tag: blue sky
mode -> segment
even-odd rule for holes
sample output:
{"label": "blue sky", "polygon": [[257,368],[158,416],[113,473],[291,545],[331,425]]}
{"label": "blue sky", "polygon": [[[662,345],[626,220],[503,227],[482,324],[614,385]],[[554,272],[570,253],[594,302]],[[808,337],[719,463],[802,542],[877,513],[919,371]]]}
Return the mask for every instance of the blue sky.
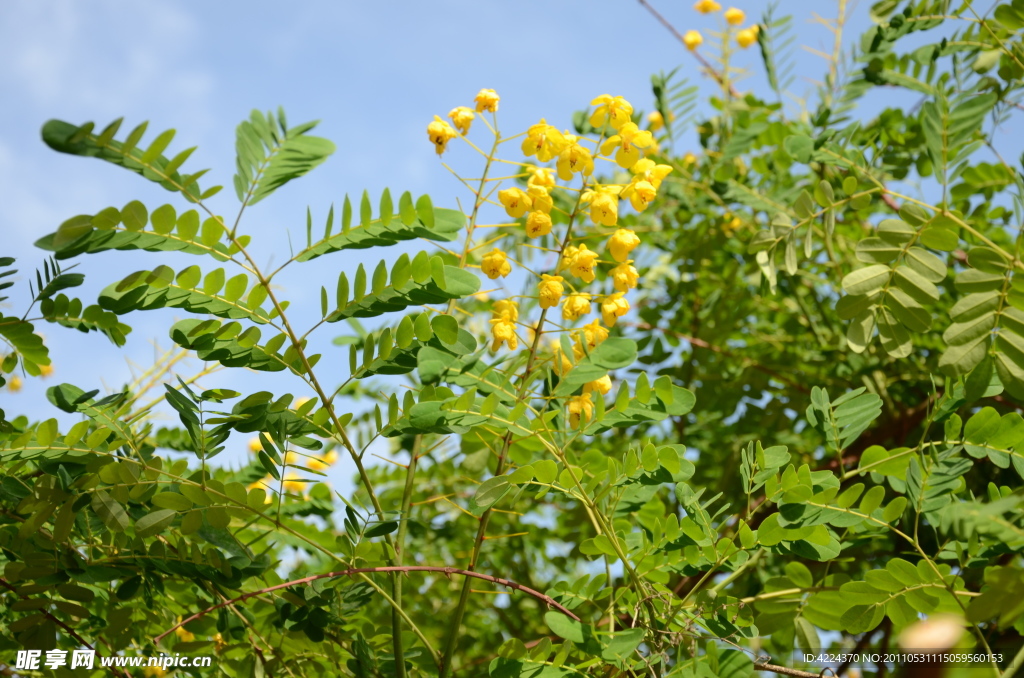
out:
{"label": "blue sky", "polygon": [[[234,127],[253,108],[286,107],[290,124],[320,118],[318,133],[335,141],[339,151],[322,167],[247,212],[244,231],[254,234],[257,261],[281,261],[289,230],[296,242],[303,232],[307,205],[321,220],[332,202],[340,204],[345,193],[379,195],[382,189],[430,194],[437,206],[453,206],[467,195],[440,165],[425,134],[426,123],[458,105],[469,105],[480,87],[494,88],[501,94],[500,127],[512,134],[544,117],[557,126],[570,127],[571,114],[601,93],[623,95],[641,109],[651,110],[650,74],[678,66],[708,93],[714,89],[682,46],[637,3],[629,0],[559,1],[315,2],[130,2],[126,0],[10,0],[0,5],[0,81],[7,105],[0,107],[0,255],[16,256],[23,276],[42,263],[42,253],[30,245],[69,217],[140,199],[151,208],[174,200],[172,194],[114,166],[55,153],[39,141],[39,128],[48,117],[103,125],[123,115],[129,127],[148,118],[151,130],[178,129],[172,151],[198,144],[188,168],[211,167],[212,180],[229,187],[234,167]],[[166,327],[180,313],[136,313],[126,320],[135,328],[123,352],[99,337],[45,325],[56,373],[48,382],[30,381],[18,396],[0,390],[0,407],[45,418],[55,414],[43,400],[46,386],[66,380],[84,387],[115,389],[131,378],[127,358],[145,365],[154,353],[153,341],[169,348]],[[834,2],[783,0],[779,11],[792,14],[799,41],[792,47],[797,66],[790,105],[798,111],[798,98],[812,93],[826,63],[799,46],[831,51],[832,34],[813,21],[815,11],[834,16]],[[194,257],[111,252],[81,260],[88,284],[75,292],[89,304],[103,286],[136,269],[166,263],[178,269],[197,261]],[[320,284],[333,285],[340,268],[354,269],[359,257],[333,256],[281,280],[286,296],[315,307]],[[696,14],[690,1],[652,1],[679,30],[714,28],[720,18]],[[765,90],[757,48],[742,52],[738,64],[752,68],[752,77],[738,88]],[[236,382],[210,381],[208,385],[287,390],[285,382],[260,376]],[[868,26],[867,3],[856,3],[847,26],[847,44]],[[238,207],[230,187],[212,201],[212,208],[232,218]],[[325,343],[344,329],[323,333],[325,360],[345,363],[348,354]],[[472,152],[461,146],[444,159],[472,168]],[[755,20],[768,4],[763,0],[735,0]],[[27,293],[13,296],[4,312],[22,314]],[[224,458],[243,459],[241,441]]]}

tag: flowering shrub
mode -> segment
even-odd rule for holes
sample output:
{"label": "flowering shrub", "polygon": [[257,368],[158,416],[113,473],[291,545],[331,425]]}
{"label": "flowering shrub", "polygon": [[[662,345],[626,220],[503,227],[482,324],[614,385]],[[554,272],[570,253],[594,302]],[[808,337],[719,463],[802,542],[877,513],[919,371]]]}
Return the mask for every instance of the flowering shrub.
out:
{"label": "flowering shrub", "polygon": [[[721,34],[673,31],[721,89],[708,109],[695,109],[694,91],[674,73],[654,76],[652,112],[611,92],[595,97],[569,128],[542,120],[508,137],[500,131],[500,94],[488,88],[425,125],[430,145],[471,197],[463,212],[390,191],[330,210],[321,236],[310,216],[301,248],[272,271],[256,263],[242,213],[328,159],[335,145],[277,114],[255,112],[237,128],[236,219],[224,219],[203,171],[184,170],[192,149],[171,154],[172,130],[141,145],[146,129],[47,122],[42,137],[54,151],[112,162],[172,191],[176,202],[155,207],[138,201],[69,219],[37,245],[52,254],[29,286],[29,311],[0,318],[5,390],[14,395],[26,378],[53,376],[40,322],[102,334],[121,347],[133,313],[171,307],[185,316],[168,329],[176,348],[122,390],[101,394],[97,384],[53,384],[47,400],[77,422],[0,411],[2,647],[216,654],[215,674],[230,675],[750,676],[754,670],[815,677],[832,656],[832,672],[889,670],[891,652],[954,651],[979,658],[970,669],[1008,678],[1022,660],[1023,607],[1024,313],[1018,282],[1024,186],[993,138],[1020,108],[1024,8],[1015,0],[983,16],[932,1],[876,3],[874,24],[851,57],[836,50],[817,98],[792,117],[784,105],[787,20],[768,15],[753,25],[743,10],[701,0],[694,10],[720,17]],[[200,263],[175,271],[165,264],[110,282],[91,306],[66,294],[84,280],[61,263],[136,250],[190,254]],[[318,320],[299,328],[279,275],[326,255],[344,271],[321,284]],[[243,369],[288,374],[307,397],[204,387],[210,373]],[[757,42],[774,101],[740,92],[732,54]],[[913,92],[921,102],[854,121],[856,102],[875,89]],[[346,496],[322,479],[341,458],[355,467],[359,488]],[[321,355],[313,333],[342,321],[349,327]],[[240,468],[213,459],[230,445],[250,451]],[[402,252],[390,263],[366,266],[368,251],[392,247]],[[477,157],[468,171],[449,161],[455,148]],[[696,128],[701,147],[684,148],[682,134]],[[935,42],[900,53],[906,36]],[[158,407],[175,413],[171,427],[153,418]],[[191,373],[180,360],[191,354],[204,364]],[[829,27],[842,34],[846,3]]]}

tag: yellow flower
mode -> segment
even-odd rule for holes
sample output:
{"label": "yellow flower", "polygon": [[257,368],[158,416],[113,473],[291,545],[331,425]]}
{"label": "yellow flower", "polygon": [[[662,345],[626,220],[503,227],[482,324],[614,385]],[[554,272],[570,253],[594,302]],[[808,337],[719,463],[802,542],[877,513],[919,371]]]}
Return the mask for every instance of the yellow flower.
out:
{"label": "yellow flower", "polygon": [[52,375],[54,371],[53,365],[49,364],[47,365],[39,365],[40,371],[40,375],[42,378],[46,378]]}
{"label": "yellow flower", "polygon": [[648,124],[648,129],[652,131],[658,131],[664,127],[664,117],[659,111],[655,110],[648,114],[647,118]]}
{"label": "yellow flower", "polygon": [[562,307],[562,317],[566,320],[575,320],[591,312],[591,302],[587,296],[580,294],[571,294],[565,298]]}
{"label": "yellow flower", "polygon": [[705,14],[715,12],[721,9],[721,5],[714,0],[700,0],[694,5],[694,9],[699,12]]}
{"label": "yellow flower", "polygon": [[588,283],[593,281],[595,277],[593,269],[598,258],[598,254],[588,250],[587,246],[583,244],[578,249],[572,259],[570,270],[573,274]]}
{"label": "yellow flower", "polygon": [[553,170],[549,168],[543,168],[534,166],[529,169],[531,175],[527,181],[528,187],[542,187],[548,189],[553,188],[556,184],[555,176]]}
{"label": "yellow flower", "polygon": [[219,653],[227,646],[227,642],[225,641],[220,633],[216,633],[213,639],[215,644],[215,652]]}
{"label": "yellow flower", "polygon": [[741,48],[746,48],[757,42],[758,30],[757,24],[737,32],[736,37],[737,42]]}
{"label": "yellow flower", "polygon": [[641,157],[640,149],[652,147],[654,141],[653,136],[649,130],[640,130],[635,123],[630,122],[623,125],[619,130],[619,134],[612,136],[601,144],[601,153],[607,156],[615,149],[615,161],[621,167],[630,169]]}
{"label": "yellow flower", "polygon": [[508,262],[506,253],[499,249],[495,249],[483,257],[481,268],[487,277],[493,280],[501,277],[505,277],[509,275],[512,269],[512,265]]}
{"label": "yellow flower", "polygon": [[578,334],[577,339],[581,337],[589,349],[593,349],[602,342],[609,336],[609,330],[601,325],[597,319],[583,326]]}
{"label": "yellow flower", "polygon": [[632,230],[626,229],[619,229],[609,238],[608,247],[615,261],[622,262],[626,260],[630,252],[640,244],[640,240]]}
{"label": "yellow flower", "polygon": [[583,390],[584,394],[589,394],[596,391],[602,395],[605,395],[611,391],[612,387],[612,383],[609,375],[606,375],[599,379],[589,382],[584,385]]}
{"label": "yellow flower", "polygon": [[564,292],[563,277],[555,275],[542,274],[542,280],[538,285],[540,308],[549,308],[557,306]]}
{"label": "yellow flower", "polygon": [[553,357],[554,363],[553,368],[556,374],[561,376],[572,369],[574,365],[567,355],[562,351],[561,344],[556,340],[553,344]]}
{"label": "yellow flower", "polygon": [[492,313],[492,317],[514,323],[519,319],[519,313],[518,302],[510,299],[496,301],[493,305]]}
{"label": "yellow flower", "polygon": [[622,292],[617,292],[605,298],[601,305],[601,312],[604,323],[610,327],[614,327],[618,318],[626,314],[630,308],[630,304],[624,297]]}
{"label": "yellow flower", "polygon": [[642,180],[647,181],[653,185],[655,189],[659,188],[664,178],[674,170],[670,165],[658,164],[652,160],[644,158],[638,161],[630,170],[634,175],[634,181]]}
{"label": "yellow flower", "polygon": [[[175,631],[175,633],[179,639],[183,642],[191,642],[195,640],[194,634],[188,631],[183,627],[178,627]],[[180,623],[180,617],[179,620]]]}
{"label": "yellow flower", "polygon": [[552,221],[549,215],[541,211],[533,211],[528,214],[525,226],[527,235],[532,238],[543,236],[551,232],[552,228]]}
{"label": "yellow flower", "polygon": [[493,113],[497,111],[500,98],[494,89],[481,89],[475,97],[474,100],[476,104],[476,112],[488,111]]}
{"label": "yellow flower", "polygon": [[532,205],[532,199],[528,194],[518,187],[513,187],[499,191],[498,196],[501,203],[505,208],[507,213],[510,217],[517,218],[521,217]]}
{"label": "yellow flower", "polygon": [[320,457],[313,457],[308,460],[307,463],[308,468],[318,471],[323,471],[336,463],[338,459],[338,454],[335,449],[331,449],[327,453]]}
{"label": "yellow flower", "polygon": [[302,494],[307,483],[300,481],[298,474],[289,471],[285,476],[282,486],[285,492],[293,492],[297,494]]}
{"label": "yellow flower", "polygon": [[638,282],[638,273],[635,267],[631,265],[631,260],[620,264],[612,269],[610,273],[613,281],[613,285],[616,290],[620,292],[627,292],[628,290],[636,287]]}
{"label": "yellow flower", "polygon": [[248,448],[251,453],[256,454],[263,449],[262,444],[259,437],[254,437],[249,440],[248,444]]}
{"label": "yellow flower", "polygon": [[591,152],[585,147],[579,144],[576,136],[569,134],[565,135],[567,143],[565,147],[558,156],[556,165],[558,176],[565,181],[571,180],[574,173],[580,173],[584,176],[589,176],[593,173],[594,164]]}
{"label": "yellow flower", "polygon": [[463,135],[469,132],[472,121],[475,119],[475,114],[472,109],[464,106],[460,106],[451,110],[448,115],[454,125]]}
{"label": "yellow flower", "polygon": [[167,675],[167,671],[162,667],[158,665],[148,666],[144,669],[143,674],[146,678],[159,678],[163,676]]}
{"label": "yellow flower", "polygon": [[557,273],[571,268],[574,259],[578,251],[578,248],[572,245],[568,245],[563,249],[557,270]]}
{"label": "yellow flower", "polygon": [[632,206],[638,211],[644,211],[652,200],[653,201],[657,195],[657,189],[651,182],[634,177],[633,181],[623,189],[622,196],[629,199]]}
{"label": "yellow flower", "polygon": [[515,330],[515,325],[506,318],[491,319],[493,340],[491,350],[496,352],[501,345],[504,342],[511,351],[517,348],[518,342]]}
{"label": "yellow flower", "polygon": [[580,425],[581,421],[589,421],[593,414],[593,406],[590,393],[584,393],[584,394],[570,398],[568,404],[569,421],[571,428],[578,429]]}
{"label": "yellow flower", "polygon": [[553,208],[553,200],[550,195],[547,188],[540,186],[529,186],[527,192],[532,202],[532,210],[539,211],[549,214]]}
{"label": "yellow flower", "polygon": [[737,8],[732,7],[724,12],[723,16],[730,25],[739,25],[745,20],[745,12]]}
{"label": "yellow flower", "polygon": [[600,190],[591,193],[589,197],[590,203],[590,215],[595,224],[609,226],[613,226],[617,223],[618,211],[618,197],[612,191],[606,190]]}
{"label": "yellow flower", "polygon": [[703,37],[699,31],[695,30],[689,30],[683,37],[683,41],[685,45],[691,52],[701,45],[703,41]]}
{"label": "yellow flower", "polygon": [[633,111],[632,105],[622,97],[603,94],[592,100],[591,105],[597,106],[590,118],[590,124],[596,128],[601,128],[608,123],[613,129],[618,130],[625,124],[629,122]]}
{"label": "yellow flower", "polygon": [[432,143],[434,143],[436,152],[439,155],[443,154],[447,148],[447,143],[453,138],[457,137],[458,133],[448,123],[437,116],[434,116],[434,121],[429,124],[427,128],[428,136]]}
{"label": "yellow flower", "polygon": [[695,154],[691,152],[687,152],[682,158],[682,162],[685,166],[689,166],[694,165],[698,162],[698,158]]}
{"label": "yellow flower", "polygon": [[19,392],[22,388],[23,382],[21,378],[17,376],[11,376],[7,381],[7,388],[13,393]]}
{"label": "yellow flower", "polygon": [[540,122],[530,127],[521,145],[521,149],[525,156],[529,157],[535,155],[540,162],[549,162],[563,150],[567,143],[566,137],[555,127],[546,123],[546,120],[542,118]]}

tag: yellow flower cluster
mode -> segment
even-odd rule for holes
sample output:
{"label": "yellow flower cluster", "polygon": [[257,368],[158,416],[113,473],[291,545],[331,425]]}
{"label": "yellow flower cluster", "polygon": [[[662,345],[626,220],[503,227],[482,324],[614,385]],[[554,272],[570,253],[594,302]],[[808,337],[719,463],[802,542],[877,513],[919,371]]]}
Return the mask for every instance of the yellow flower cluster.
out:
{"label": "yellow flower cluster", "polygon": [[[294,465],[301,466],[321,473],[338,462],[338,453],[335,449],[331,449],[322,455],[318,456],[304,456],[292,451],[286,451],[283,462],[287,465]],[[300,494],[304,494],[307,483],[294,471],[289,471],[285,474],[282,484],[282,489],[286,492]],[[273,487],[274,481],[269,475],[260,480],[252,483],[247,487],[250,490],[262,487]],[[255,437],[249,440],[248,447],[250,453],[257,454],[264,449],[259,438]],[[296,403],[297,408],[303,401],[309,399],[299,399]],[[271,501],[268,495],[266,503]]]}
{"label": "yellow flower cluster", "polygon": [[[558,262],[554,270],[536,273],[536,298],[543,314],[539,325],[525,325],[531,347],[537,338],[530,332],[543,332],[548,310],[559,308],[562,321],[588,323],[573,332],[573,356],[564,355],[556,342],[553,370],[562,375],[609,336],[609,330],[631,309],[626,295],[639,284],[639,273],[631,256],[642,240],[635,231],[620,224],[622,201],[637,212],[643,212],[652,204],[673,168],[650,157],[658,151],[654,133],[667,123],[662,113],[650,113],[643,128],[633,119],[634,107],[624,97],[603,94],[591,100],[590,125],[602,132],[597,140],[559,129],[543,118],[524,132],[519,145],[524,157],[537,165],[522,164],[524,184],[502,188],[491,194],[509,218],[516,220],[529,240],[551,235],[556,223],[568,216],[568,230],[555,237]],[[449,123],[437,117],[428,126],[428,134],[438,153],[443,153],[451,139],[466,135],[478,114],[496,111],[500,99],[495,91],[484,89],[476,96],[474,110],[462,105],[448,112]],[[490,323],[491,351],[519,349],[519,304],[510,298],[493,302]],[[606,376],[585,384],[582,392],[567,401],[567,420],[574,429],[593,417],[595,397],[602,397],[612,391],[612,379]],[[506,236],[500,235],[486,242],[487,249],[481,251],[480,271],[492,281],[509,276],[516,266],[531,274],[527,260],[514,266],[501,242]],[[595,162],[603,160],[629,172],[627,182],[602,184],[595,180]],[[587,215],[595,230],[585,233],[580,216]],[[565,195],[576,205],[571,210],[554,198]],[[718,11],[717,3],[702,2],[703,11]],[[526,243],[525,248],[546,250],[547,240],[537,245]],[[586,289],[593,284],[609,285],[604,289]],[[578,188],[559,184],[579,180]],[[516,246],[523,248],[520,234]],[[595,309],[601,317],[593,319]]]}

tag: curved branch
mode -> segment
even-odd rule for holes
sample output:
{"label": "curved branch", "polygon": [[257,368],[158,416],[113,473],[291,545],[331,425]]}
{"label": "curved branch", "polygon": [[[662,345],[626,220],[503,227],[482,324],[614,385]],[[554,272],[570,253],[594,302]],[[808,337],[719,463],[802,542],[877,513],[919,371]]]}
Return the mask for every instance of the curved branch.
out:
{"label": "curved branch", "polygon": [[580,621],[579,617],[549,596],[524,585],[502,578],[458,568],[434,566],[383,566],[379,567],[354,568],[306,577],[250,592],[222,602],[190,616],[154,638],[154,644],[158,644],[165,637],[184,625],[226,606],[257,596],[296,585],[305,584],[322,579],[373,573],[404,572],[434,572],[441,573],[448,577],[455,575],[480,579],[501,585],[524,593],[543,602],[576,621]]}

